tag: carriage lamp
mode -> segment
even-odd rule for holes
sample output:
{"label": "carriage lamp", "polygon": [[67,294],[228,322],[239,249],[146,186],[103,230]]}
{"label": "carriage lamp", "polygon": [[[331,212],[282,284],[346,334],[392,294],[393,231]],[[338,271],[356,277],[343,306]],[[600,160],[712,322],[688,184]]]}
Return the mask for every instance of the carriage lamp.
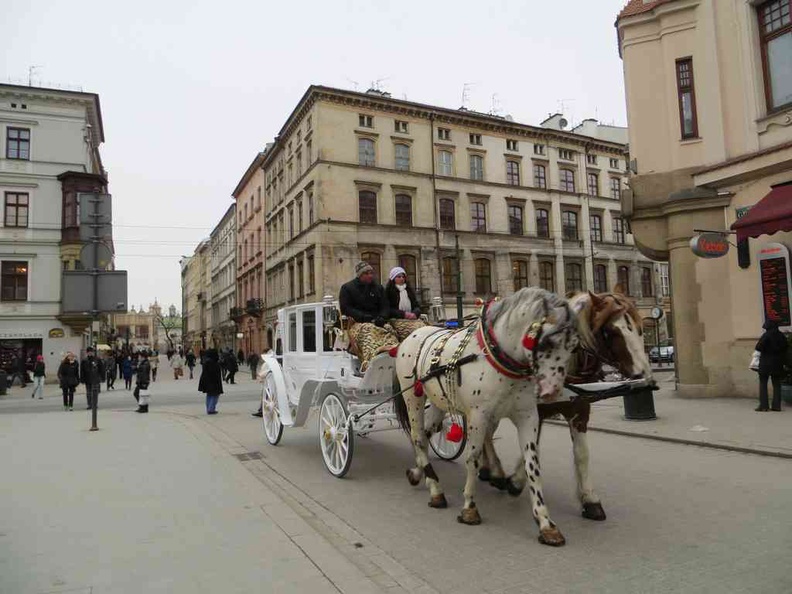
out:
{"label": "carriage lamp", "polygon": [[432,297],[432,304],[430,308],[430,313],[431,319],[433,323],[438,323],[442,321],[445,317],[444,310],[441,297]]}

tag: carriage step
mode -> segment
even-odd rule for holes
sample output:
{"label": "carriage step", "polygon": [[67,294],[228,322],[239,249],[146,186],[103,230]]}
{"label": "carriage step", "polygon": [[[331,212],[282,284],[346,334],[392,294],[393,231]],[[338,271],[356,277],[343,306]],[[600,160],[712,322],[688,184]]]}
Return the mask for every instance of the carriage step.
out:
{"label": "carriage step", "polygon": [[262,456],[260,452],[257,451],[253,452],[249,452],[238,454],[233,454],[234,457],[241,461],[256,460],[261,460]]}

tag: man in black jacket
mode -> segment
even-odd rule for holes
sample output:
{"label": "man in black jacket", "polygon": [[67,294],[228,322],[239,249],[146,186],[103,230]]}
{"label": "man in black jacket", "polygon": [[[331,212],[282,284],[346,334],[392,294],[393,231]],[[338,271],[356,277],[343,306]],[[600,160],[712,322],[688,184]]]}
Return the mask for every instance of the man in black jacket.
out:
{"label": "man in black jacket", "polygon": [[87,409],[93,408],[95,402],[98,406],[98,395],[100,391],[101,384],[105,377],[105,369],[104,362],[95,356],[95,351],[93,347],[86,348],[86,358],[81,362],[80,376],[82,383],[86,386]]}
{"label": "man in black jacket", "polygon": [[148,390],[151,377],[151,366],[148,357],[148,352],[144,350],[140,354],[140,361],[137,368],[136,377],[136,388],[134,393],[139,405],[136,412],[141,413],[147,413],[149,405],[149,396],[140,393]]}
{"label": "man in black jacket", "polygon": [[377,354],[397,345],[398,341],[390,326],[385,326],[389,311],[389,306],[382,286],[374,280],[374,268],[367,263],[360,261],[355,268],[356,278],[344,284],[340,289],[339,302],[342,315],[351,318],[352,323],[348,330],[351,344],[361,361],[361,372],[365,371],[370,360]]}
{"label": "man in black jacket", "polygon": [[767,385],[768,379],[772,379],[773,387],[772,411],[781,411],[780,383],[784,373],[785,358],[787,347],[786,337],[780,332],[778,322],[768,319],[763,326],[766,331],[761,337],[756,345],[755,349],[761,353],[758,372],[760,385],[759,396],[759,405],[755,411],[768,411],[768,390]]}

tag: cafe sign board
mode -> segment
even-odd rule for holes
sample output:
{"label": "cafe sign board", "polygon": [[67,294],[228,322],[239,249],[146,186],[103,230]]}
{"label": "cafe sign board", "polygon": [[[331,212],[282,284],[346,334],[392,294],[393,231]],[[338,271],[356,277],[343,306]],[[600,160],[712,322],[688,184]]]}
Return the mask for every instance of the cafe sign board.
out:
{"label": "cafe sign board", "polygon": [[790,274],[790,256],[788,247],[778,243],[770,243],[763,246],[757,256],[760,273],[760,287],[765,320],[777,321],[782,330],[792,330],[792,317],[790,313],[790,296],[792,296],[792,274]]}
{"label": "cafe sign board", "polygon": [[729,243],[726,235],[718,233],[701,233],[693,237],[690,241],[690,245],[691,249],[696,256],[703,258],[718,258],[726,255],[729,250]]}

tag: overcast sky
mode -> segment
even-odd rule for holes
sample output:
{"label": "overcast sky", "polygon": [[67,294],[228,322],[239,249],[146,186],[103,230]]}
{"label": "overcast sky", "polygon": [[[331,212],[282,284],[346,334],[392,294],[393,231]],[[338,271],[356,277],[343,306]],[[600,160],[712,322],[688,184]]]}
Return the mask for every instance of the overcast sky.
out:
{"label": "overcast sky", "polygon": [[588,117],[626,125],[622,73],[613,22],[627,0],[477,0],[434,1],[330,0],[219,2],[164,0],[117,3],[104,0],[4,0],[0,32],[0,80],[27,84],[29,66],[35,66],[33,86],[69,85],[100,94],[106,140],[101,149],[114,200],[114,232],[118,269],[129,270],[129,304],[146,306],[154,300],[181,308],[179,257],[191,254],[196,244],[209,234],[231,202],[231,193],[254,156],[272,139],[309,85],[320,84],[364,91],[375,81],[395,97],[452,108],[461,107],[464,84],[468,86],[466,107],[512,115],[518,122],[535,124],[562,107],[573,124]]}

